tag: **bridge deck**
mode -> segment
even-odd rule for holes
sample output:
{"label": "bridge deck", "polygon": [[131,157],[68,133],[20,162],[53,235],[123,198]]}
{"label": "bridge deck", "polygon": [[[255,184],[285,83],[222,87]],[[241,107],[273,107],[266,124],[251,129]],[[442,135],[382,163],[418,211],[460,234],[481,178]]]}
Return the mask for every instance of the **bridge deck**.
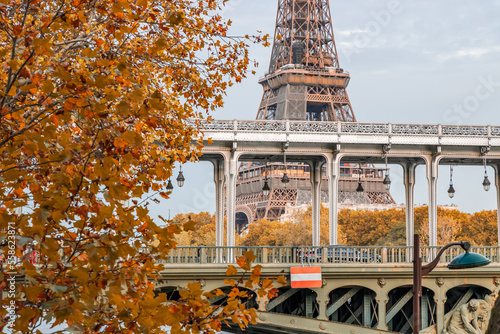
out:
{"label": "bridge deck", "polygon": [[[275,278],[282,275],[290,279],[290,268],[305,265],[321,266],[323,283],[321,288],[293,289],[289,286],[279,287],[278,298],[270,300],[255,298],[252,306],[259,309],[259,324],[253,329],[253,333],[327,333],[342,334],[346,333],[371,334],[396,332],[411,333],[413,267],[410,261],[411,247],[326,247],[319,249],[305,247],[179,247],[164,264],[165,268],[156,288],[170,291],[193,281],[199,281],[205,291],[229,288],[225,282],[228,261],[242,255],[244,250],[251,250],[258,255],[256,262],[262,266],[262,277]],[[423,278],[422,313],[422,326],[431,332],[436,329],[441,332],[445,325],[445,319],[456,309],[473,299],[485,300],[490,293],[500,291],[500,265],[497,247],[475,247],[474,251],[491,258],[494,262],[485,267],[463,270],[449,270],[446,266],[448,261],[462,251],[455,248],[446,253],[437,268]],[[354,249],[360,257],[334,258],[335,249]],[[430,247],[422,249],[425,260],[431,261],[438,248]],[[369,254],[375,257],[373,262],[365,261]],[[332,256],[321,257],[324,253]]]}

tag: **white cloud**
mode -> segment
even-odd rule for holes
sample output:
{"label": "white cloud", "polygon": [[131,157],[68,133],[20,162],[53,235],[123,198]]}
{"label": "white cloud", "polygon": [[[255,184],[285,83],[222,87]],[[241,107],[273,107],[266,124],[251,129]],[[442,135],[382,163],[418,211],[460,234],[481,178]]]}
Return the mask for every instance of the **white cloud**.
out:
{"label": "white cloud", "polygon": [[484,55],[492,53],[496,53],[500,52],[500,46],[490,46],[492,47],[480,48],[474,48],[458,50],[450,53],[446,53],[438,54],[437,58],[440,62],[444,62],[454,58],[458,58],[469,57],[478,58]]}

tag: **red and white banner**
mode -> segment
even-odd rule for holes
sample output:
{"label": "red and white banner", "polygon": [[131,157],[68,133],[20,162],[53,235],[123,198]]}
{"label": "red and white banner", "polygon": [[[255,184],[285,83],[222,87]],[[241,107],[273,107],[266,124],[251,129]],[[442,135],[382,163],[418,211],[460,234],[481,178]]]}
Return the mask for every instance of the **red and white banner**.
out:
{"label": "red and white banner", "polygon": [[322,282],[321,267],[292,267],[290,271],[291,275],[291,288],[315,288],[322,287]]}

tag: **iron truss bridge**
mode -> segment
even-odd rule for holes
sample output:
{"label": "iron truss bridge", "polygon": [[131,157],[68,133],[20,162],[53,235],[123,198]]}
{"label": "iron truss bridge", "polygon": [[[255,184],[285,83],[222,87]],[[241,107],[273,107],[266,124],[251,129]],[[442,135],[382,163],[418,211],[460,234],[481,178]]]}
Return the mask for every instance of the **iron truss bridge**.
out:
{"label": "iron truss bridge", "polygon": [[[198,281],[206,292],[218,288],[228,292],[232,289],[224,283],[226,276],[227,265],[232,262],[246,250],[251,250],[258,256],[255,262],[262,265],[262,278],[274,278],[284,274],[290,285],[290,271],[291,267],[320,266],[322,271],[321,288],[293,288],[289,285],[279,288],[278,297],[272,299],[260,298],[250,290],[246,306],[258,309],[258,325],[251,327],[248,333],[309,333],[352,334],[411,333],[413,316],[411,247],[362,247],[340,246],[331,247],[180,247],[172,252],[168,260],[164,262],[165,269],[157,285],[157,291],[166,293],[172,301],[179,297],[178,287],[186,286],[188,282]],[[423,279],[423,290],[421,300],[421,333],[442,333],[453,313],[474,299],[483,304],[491,302],[491,294],[499,291],[500,283],[499,247],[474,247],[470,250],[479,253],[494,261],[489,266],[461,271],[448,270],[445,264],[462,252],[461,248],[451,248],[441,257],[442,261],[435,270]],[[429,262],[440,247],[423,247],[420,252],[424,262]],[[219,305],[226,303],[224,297],[215,297],[210,304]],[[238,332],[236,328],[226,330]]]}

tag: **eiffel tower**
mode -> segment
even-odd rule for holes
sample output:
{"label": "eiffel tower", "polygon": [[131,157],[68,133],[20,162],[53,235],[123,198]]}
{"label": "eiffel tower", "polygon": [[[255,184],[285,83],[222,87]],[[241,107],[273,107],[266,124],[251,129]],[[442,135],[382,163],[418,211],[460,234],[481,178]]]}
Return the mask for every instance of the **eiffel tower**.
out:
{"label": "eiffel tower", "polygon": [[[269,71],[259,82],[263,87],[264,91],[257,116],[257,120],[289,120],[330,122],[328,121],[357,122],[346,90],[350,80],[350,75],[340,67],[334,36],[329,4],[329,0],[279,0],[276,27]],[[288,206],[306,205],[311,203],[311,197],[309,177],[309,165],[299,163],[287,164],[273,162],[266,164],[244,164],[240,166],[237,188],[237,230],[241,231],[247,224],[261,219],[278,220]],[[339,184],[339,204],[343,205],[375,204],[388,205],[396,203],[382,183],[384,170],[370,166],[355,167],[344,163],[341,167],[342,177]],[[271,189],[269,195],[264,195],[261,189],[255,189],[255,175],[263,180],[258,184],[264,184],[265,174]],[[369,181],[364,192],[357,192],[356,187],[361,178]],[[328,196],[326,182],[322,182],[322,202],[327,202]],[[284,185],[281,181],[284,172],[289,177],[290,183]]]}

